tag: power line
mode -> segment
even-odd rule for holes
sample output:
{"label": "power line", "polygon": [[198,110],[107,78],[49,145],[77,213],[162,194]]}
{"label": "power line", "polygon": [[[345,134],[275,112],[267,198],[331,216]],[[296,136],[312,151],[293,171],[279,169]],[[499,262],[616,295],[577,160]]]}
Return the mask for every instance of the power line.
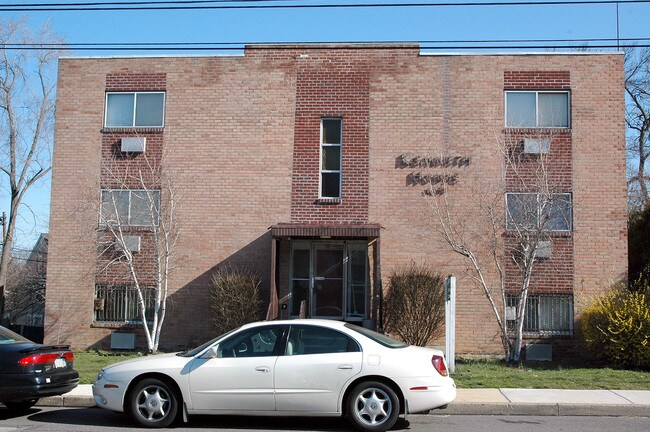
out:
{"label": "power line", "polygon": [[252,45],[257,50],[390,50],[400,48],[395,44],[418,44],[419,50],[491,50],[500,49],[504,50],[529,49],[602,49],[641,48],[650,47],[650,38],[627,38],[618,40],[605,38],[595,38],[593,39],[576,39],[486,40],[456,40],[415,42],[411,41],[397,42],[374,41],[370,42],[210,42],[154,42],[132,43],[82,43],[60,44],[0,44],[0,48],[11,50],[59,50],[74,49],[78,51],[133,51],[156,52],[169,50],[189,52],[196,51],[242,51],[248,46]]}
{"label": "power line", "polygon": [[[139,1],[129,2],[123,1],[84,3],[61,3],[17,4],[0,6],[0,11],[8,12],[102,11],[167,10],[180,10],[231,9],[235,10],[250,9],[309,9],[358,8],[401,8],[436,7],[481,7],[518,6],[579,5],[604,5],[637,4],[650,3],[650,0],[591,0],[509,1],[470,2],[452,3],[448,2],[432,3],[370,3],[300,4],[266,4],[269,0],[247,0],[241,1],[219,0],[176,0],[172,1]],[[263,4],[226,4],[224,3],[265,3]],[[279,0],[274,3],[280,3],[288,0]]]}

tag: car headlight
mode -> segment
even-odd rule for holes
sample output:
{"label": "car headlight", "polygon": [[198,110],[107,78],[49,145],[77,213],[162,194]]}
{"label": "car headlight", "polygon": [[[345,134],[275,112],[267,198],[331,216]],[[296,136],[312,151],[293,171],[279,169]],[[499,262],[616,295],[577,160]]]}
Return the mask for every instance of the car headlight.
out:
{"label": "car headlight", "polygon": [[97,376],[94,382],[96,383],[97,382],[104,378],[105,373],[106,372],[102,369]]}

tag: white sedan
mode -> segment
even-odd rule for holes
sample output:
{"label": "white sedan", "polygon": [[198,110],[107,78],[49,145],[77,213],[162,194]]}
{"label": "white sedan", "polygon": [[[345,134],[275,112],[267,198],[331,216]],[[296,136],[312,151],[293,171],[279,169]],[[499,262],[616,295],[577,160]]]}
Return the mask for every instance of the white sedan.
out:
{"label": "white sedan", "polygon": [[455,382],[448,375],[443,353],[436,350],[406,345],[389,337],[352,324],[332,320],[300,320],[259,322],[245,325],[194,349],[179,353],[150,356],[110,365],[102,370],[93,384],[93,394],[98,407],[128,413],[141,425],[149,427],[167,427],[180,415],[186,420],[188,414],[215,414],[325,416],[347,416],[357,428],[367,431],[385,431],[393,426],[400,414],[421,412],[447,405],[456,398]]}

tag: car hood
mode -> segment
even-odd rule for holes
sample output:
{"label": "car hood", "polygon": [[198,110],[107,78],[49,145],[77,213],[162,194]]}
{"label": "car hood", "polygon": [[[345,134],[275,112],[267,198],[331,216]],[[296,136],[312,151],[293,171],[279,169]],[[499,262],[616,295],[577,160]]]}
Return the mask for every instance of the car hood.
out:
{"label": "car hood", "polygon": [[176,353],[168,353],[164,354],[150,355],[145,355],[141,357],[122,361],[114,363],[104,367],[103,370],[107,371],[111,371],[116,370],[122,368],[128,368],[142,366],[146,364],[147,368],[152,368],[156,364],[160,362],[167,362],[167,360],[173,357],[177,357]]}

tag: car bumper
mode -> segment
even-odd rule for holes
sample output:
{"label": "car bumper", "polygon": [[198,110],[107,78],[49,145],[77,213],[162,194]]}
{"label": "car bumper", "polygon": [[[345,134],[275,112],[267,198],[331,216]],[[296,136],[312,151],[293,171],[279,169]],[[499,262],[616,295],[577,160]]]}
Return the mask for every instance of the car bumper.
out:
{"label": "car bumper", "polygon": [[442,407],[447,405],[455,400],[456,396],[456,386],[454,380],[448,377],[441,379],[422,378],[420,379],[410,379],[400,383],[403,390],[409,413],[416,413]]}
{"label": "car bumper", "polygon": [[93,395],[95,402],[99,407],[118,412],[124,412],[124,395],[127,387],[127,383],[116,382],[107,380],[103,378],[94,382],[92,388]]}
{"label": "car bumper", "polygon": [[61,372],[54,375],[36,374],[0,374],[0,401],[15,401],[59,395],[66,393],[77,387],[79,380],[79,375],[75,370],[65,372]]}

